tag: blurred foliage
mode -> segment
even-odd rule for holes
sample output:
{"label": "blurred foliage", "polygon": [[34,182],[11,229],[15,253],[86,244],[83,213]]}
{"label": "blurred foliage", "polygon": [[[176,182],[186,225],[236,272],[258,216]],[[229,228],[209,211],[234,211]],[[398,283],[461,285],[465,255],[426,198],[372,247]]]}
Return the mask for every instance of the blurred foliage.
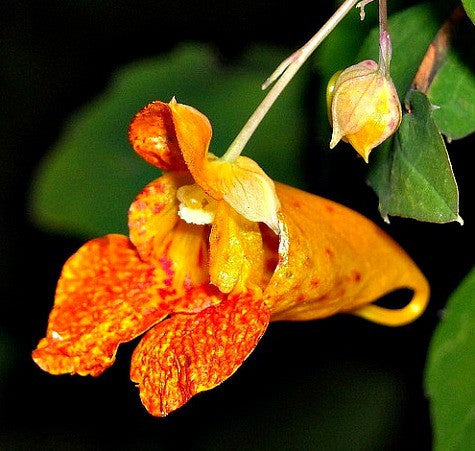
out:
{"label": "blurred foliage", "polygon": [[379,208],[382,216],[388,221],[388,215],[394,215],[413,218],[423,221],[443,223],[461,219],[458,215],[458,190],[444,142],[432,117],[432,107],[426,96],[421,92],[413,91],[408,98],[411,112],[405,114],[399,129],[394,138],[385,142],[376,153],[372,161],[372,169],[368,181],[378,194],[380,202]]}
{"label": "blurred foliage", "polygon": [[[234,66],[221,65],[212,50],[204,46],[189,44],[180,47],[168,55],[137,62],[122,69],[113,77],[113,81],[104,94],[85,106],[70,119],[61,138],[40,167],[32,191],[32,209],[35,221],[46,229],[82,236],[95,236],[107,233],[127,231],[127,209],[134,198],[146,184],[159,176],[159,171],[146,163],[135,154],[127,139],[128,124],[135,114],[152,100],[169,101],[173,95],[180,102],[194,106],[209,118],[214,129],[210,150],[219,156],[225,151],[263,95],[259,87],[278,62],[286,55],[282,52],[268,48],[253,48]],[[304,148],[302,100],[304,77],[300,75],[286,91],[265,119],[247,146],[245,154],[255,159],[271,177],[280,181],[302,187],[301,155]]]}
{"label": "blurred foliage", "polygon": [[426,373],[426,388],[430,401],[434,430],[435,450],[445,451],[452,450],[475,450],[475,387],[474,383],[475,367],[474,351],[475,347],[475,268],[473,268],[448,301],[440,322],[433,336],[429,351]]}

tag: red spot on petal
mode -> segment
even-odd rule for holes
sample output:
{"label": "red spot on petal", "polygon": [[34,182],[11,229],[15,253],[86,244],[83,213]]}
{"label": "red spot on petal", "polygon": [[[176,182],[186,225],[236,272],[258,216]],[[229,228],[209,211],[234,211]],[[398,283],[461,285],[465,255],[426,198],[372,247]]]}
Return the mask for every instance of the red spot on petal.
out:
{"label": "red spot on petal", "polygon": [[188,274],[187,274],[184,281],[183,285],[185,290],[186,291],[188,292],[192,290],[194,286],[193,285],[191,278],[192,277]]}
{"label": "red spot on petal", "polygon": [[159,262],[161,266],[167,277],[164,281],[165,286],[170,286],[172,285],[174,273],[173,264],[172,260],[167,257],[163,256],[159,258]]}
{"label": "red spot on petal", "polygon": [[361,273],[357,271],[354,271],[353,276],[354,283],[355,282],[359,282],[361,279]]}
{"label": "red spot on petal", "polygon": [[165,205],[163,204],[155,204],[153,208],[153,212],[154,214],[158,214],[163,210]]}
{"label": "red spot on petal", "polygon": [[165,192],[165,188],[163,183],[158,184],[154,185],[154,188],[155,192],[161,194]]}
{"label": "red spot on petal", "polygon": [[136,210],[141,211],[147,208],[147,203],[143,201],[136,201],[134,206]]}
{"label": "red spot on petal", "polygon": [[159,288],[158,290],[158,294],[160,298],[164,299],[168,297],[176,295],[176,290],[174,289],[169,289]]}
{"label": "red spot on petal", "polygon": [[305,295],[301,294],[300,294],[295,301],[297,303],[303,303],[306,299]]}
{"label": "red spot on petal", "polygon": [[331,258],[335,257],[334,256],[334,252],[331,249],[327,248],[326,247],[325,251],[327,255]]}
{"label": "red spot on petal", "polygon": [[312,288],[315,288],[319,286],[320,284],[320,283],[319,279],[315,278],[311,281],[311,283],[310,284]]}

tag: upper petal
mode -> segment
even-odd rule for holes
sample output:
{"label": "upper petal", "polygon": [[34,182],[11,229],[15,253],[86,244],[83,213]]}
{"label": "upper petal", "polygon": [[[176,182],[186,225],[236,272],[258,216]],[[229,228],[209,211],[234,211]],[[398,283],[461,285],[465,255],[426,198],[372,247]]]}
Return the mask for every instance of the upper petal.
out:
{"label": "upper petal", "polygon": [[257,222],[262,222],[268,225],[275,233],[279,233],[279,227],[277,217],[277,212],[280,206],[273,181],[269,178],[256,162],[246,157],[239,157],[236,161],[230,162],[218,159],[212,154],[208,152],[209,145],[212,135],[211,126],[206,116],[190,106],[180,104],[172,101],[170,105],[177,138],[186,164],[195,181],[204,191],[208,195],[216,200],[224,199],[240,214],[250,221]]}
{"label": "upper petal", "polygon": [[[281,239],[279,253],[279,262],[264,295],[271,308],[274,320],[305,320],[325,317],[338,312],[351,312],[376,322],[389,325],[400,325],[411,321],[421,314],[427,303],[429,295],[428,283],[416,265],[400,246],[373,223],[359,214],[339,204],[281,184],[277,184],[277,192],[281,201],[284,229]],[[368,305],[382,296],[398,288],[411,288],[414,292],[413,300],[403,309],[394,310]]]}
{"label": "upper petal", "polygon": [[176,315],[154,327],[144,336],[132,357],[131,379],[139,385],[141,399],[147,410],[154,416],[164,416],[181,406],[197,393],[213,388],[232,375],[257,345],[269,322],[269,311],[260,297],[254,298],[252,293],[238,295],[231,295],[218,306],[206,309],[195,315]]}
{"label": "upper petal", "polygon": [[208,150],[212,135],[212,130],[211,125],[207,117],[194,108],[190,106],[185,105],[172,101],[169,106],[172,113],[173,121],[180,148],[185,162],[195,181],[210,195],[216,198],[215,193],[207,178],[206,167],[208,163],[208,158],[213,158],[213,156],[208,154]]}
{"label": "upper petal", "polygon": [[156,284],[153,266],[142,261],[127,237],[119,235],[110,235],[87,242],[65,264],[57,286],[54,307],[50,315],[46,337],[42,339],[33,354],[33,359],[43,369],[53,374],[72,373],[98,375],[113,363],[118,345],[134,338],[165,317],[169,312],[157,303],[157,297],[152,294]]}
{"label": "upper petal", "polygon": [[155,101],[146,106],[135,116],[130,125],[129,130],[129,139],[131,144],[136,152],[149,163],[162,169],[169,170],[185,170],[186,166],[181,153],[174,126],[169,104],[157,101]]}

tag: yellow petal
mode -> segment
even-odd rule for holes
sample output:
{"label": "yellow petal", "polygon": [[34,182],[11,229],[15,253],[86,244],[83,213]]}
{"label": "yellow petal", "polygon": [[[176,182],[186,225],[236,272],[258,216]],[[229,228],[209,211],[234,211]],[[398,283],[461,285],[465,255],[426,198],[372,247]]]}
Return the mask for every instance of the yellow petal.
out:
{"label": "yellow petal", "polygon": [[231,163],[219,160],[211,162],[208,166],[207,173],[210,180],[214,180],[213,184],[216,190],[220,192],[224,200],[246,219],[253,222],[261,222],[265,224],[277,234],[279,233],[279,222],[277,213],[280,207],[280,203],[275,191],[274,183],[265,173],[256,162],[246,157],[239,157],[236,161]]}
{"label": "yellow petal", "polygon": [[224,199],[239,213],[251,222],[262,222],[269,226],[275,233],[279,233],[277,214],[279,207],[279,201],[276,195],[273,182],[265,173],[255,161],[245,157],[240,157],[234,162],[228,162],[218,159],[207,150],[212,136],[211,126],[206,116],[190,106],[180,104],[173,101],[169,105],[172,113],[177,139],[184,159],[191,174],[196,182],[206,194],[216,200]]}
{"label": "yellow petal", "polygon": [[229,293],[234,289],[243,290],[251,285],[259,286],[263,276],[264,252],[261,234],[257,223],[249,221],[237,213],[225,201],[220,201],[217,209],[210,236],[210,281],[219,288],[222,293]]}
{"label": "yellow petal", "polygon": [[[341,205],[282,184],[276,184],[277,193],[281,201],[283,230],[279,252],[279,263],[264,293],[266,301],[271,308],[272,320],[307,320],[326,317],[339,312],[350,312],[385,325],[401,325],[413,320],[423,312],[429,297],[428,283],[419,269],[401,247],[373,223],[359,214]],[[414,296],[407,307],[397,310],[391,310],[369,305],[383,295],[400,288],[408,288],[414,290]]]}

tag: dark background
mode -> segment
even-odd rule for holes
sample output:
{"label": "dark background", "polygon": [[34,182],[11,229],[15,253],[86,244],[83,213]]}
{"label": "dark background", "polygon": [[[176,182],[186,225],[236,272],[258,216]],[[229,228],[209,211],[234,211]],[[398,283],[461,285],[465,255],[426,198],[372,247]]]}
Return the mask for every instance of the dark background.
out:
{"label": "dark background", "polygon": [[[473,252],[467,247],[473,226],[473,211],[469,210],[468,196],[473,190],[473,168],[468,161],[468,139],[450,144],[449,150],[461,193],[461,210],[466,226],[425,224],[395,218],[387,227],[378,216],[376,195],[364,184],[366,167],[345,152],[326,153],[326,144],[308,127],[307,188],[364,212],[397,239],[421,267],[431,282],[433,293],[429,309],[417,323],[397,329],[384,328],[356,318],[341,316],[313,322],[271,324],[260,344],[236,375],[219,387],[197,397],[166,419],[153,418],[142,408],[137,391],[128,380],[129,358],[135,342],[121,347],[116,364],[98,379],[75,377],[54,377],[42,372],[30,359],[31,351],[43,335],[52,303],[55,284],[64,261],[82,244],[79,240],[45,233],[31,224],[26,204],[29,186],[37,164],[60,135],[65,118],[104,89],[113,70],[125,63],[171,50],[178,42],[195,40],[212,44],[225,64],[231,62],[254,41],[295,49],[308,39],[332,12],[334,2],[326,1],[314,7],[301,0],[291,2],[255,0],[220,2],[93,0],[61,1],[0,1],[0,183],[0,449],[257,449],[430,449],[431,441],[429,412],[423,389],[423,372],[429,340],[448,296],[471,267]],[[324,85],[314,76],[308,87],[307,109],[310,123],[317,110],[313,94]],[[394,2],[398,8],[410,2]]]}

